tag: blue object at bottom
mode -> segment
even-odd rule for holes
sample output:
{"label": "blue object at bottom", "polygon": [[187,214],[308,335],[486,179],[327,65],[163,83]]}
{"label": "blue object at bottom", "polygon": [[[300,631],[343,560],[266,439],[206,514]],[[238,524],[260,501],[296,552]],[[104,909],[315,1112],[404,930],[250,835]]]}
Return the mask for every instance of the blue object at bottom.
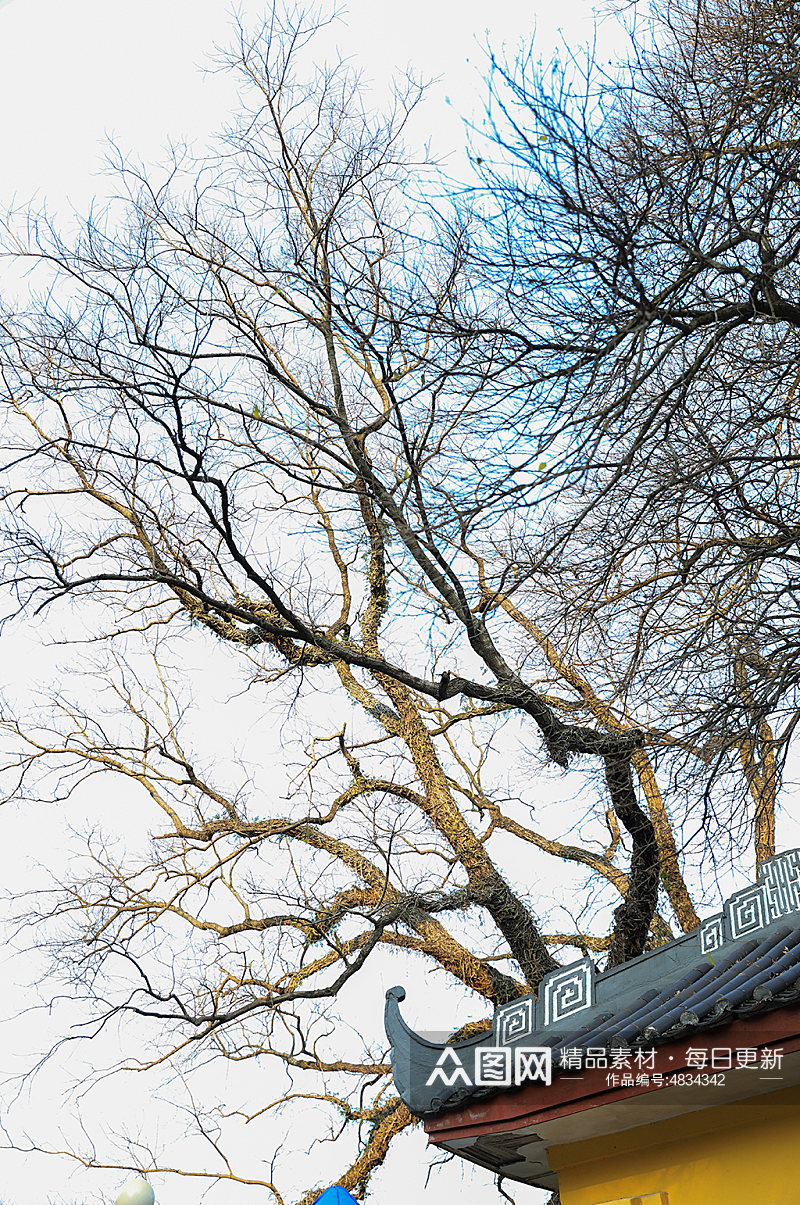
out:
{"label": "blue object at bottom", "polygon": [[313,1205],[358,1205],[353,1196],[346,1190],[337,1184],[325,1190],[315,1201]]}

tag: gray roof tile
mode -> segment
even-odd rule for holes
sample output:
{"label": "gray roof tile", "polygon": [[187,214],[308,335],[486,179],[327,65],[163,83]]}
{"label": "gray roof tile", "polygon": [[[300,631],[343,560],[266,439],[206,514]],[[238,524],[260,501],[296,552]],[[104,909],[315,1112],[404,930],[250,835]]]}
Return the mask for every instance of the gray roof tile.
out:
{"label": "gray roof tile", "polygon": [[[457,1075],[449,1085],[433,1073],[449,1049],[465,1067],[473,1067],[475,1050],[484,1047],[550,1047],[555,1071],[562,1051],[589,1047],[658,1046],[752,1014],[800,1002],[800,895],[787,890],[778,898],[772,888],[777,877],[793,884],[790,874],[800,863],[797,850],[767,862],[754,891],[761,891],[761,914],[770,918],[756,930],[745,920],[752,933],[736,941],[723,926],[721,945],[709,949],[708,927],[673,941],[629,963],[599,975],[582,960],[574,965],[575,975],[562,967],[541,984],[537,1002],[528,997],[497,1010],[493,1031],[450,1045],[413,1032],[400,1015],[399,1004],[406,994],[401,987],[387,992],[386,1028],[392,1047],[392,1061],[397,1089],[409,1109],[418,1116],[428,1116],[498,1092],[497,1086],[473,1086]],[[737,901],[748,893],[739,891],[732,899]]]}

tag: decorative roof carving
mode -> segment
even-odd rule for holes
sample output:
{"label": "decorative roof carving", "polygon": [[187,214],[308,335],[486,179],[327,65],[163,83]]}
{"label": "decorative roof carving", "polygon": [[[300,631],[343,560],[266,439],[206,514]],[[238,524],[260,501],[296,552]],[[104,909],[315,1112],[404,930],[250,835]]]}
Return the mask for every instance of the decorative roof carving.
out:
{"label": "decorative roof carving", "polygon": [[[540,982],[537,998],[530,994],[496,1009],[492,1030],[450,1045],[413,1032],[402,1018],[399,1007],[406,994],[403,988],[392,988],[387,994],[385,1022],[392,1049],[392,1063],[397,1090],[412,1113],[425,1117],[498,1091],[490,1077],[538,1051],[547,1050],[555,1074],[561,1052],[572,1047],[656,1046],[732,1019],[800,1001],[800,849],[784,852],[762,864],[756,883],[731,895],[722,912],[706,919],[698,930],[601,974],[588,957],[554,971]],[[459,1074],[459,1067],[487,1069]]]}

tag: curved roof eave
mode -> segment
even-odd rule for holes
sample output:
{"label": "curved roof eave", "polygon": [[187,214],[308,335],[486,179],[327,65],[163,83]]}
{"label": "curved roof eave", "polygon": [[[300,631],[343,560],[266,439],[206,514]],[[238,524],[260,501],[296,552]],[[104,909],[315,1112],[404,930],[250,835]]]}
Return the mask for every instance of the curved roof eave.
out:
{"label": "curved roof eave", "polygon": [[462,1083],[458,1077],[450,1086],[445,1081],[454,1069],[446,1065],[437,1077],[437,1068],[448,1051],[453,1051],[457,1056],[472,1051],[487,1040],[486,1030],[460,1042],[442,1042],[429,1039],[411,1029],[401,1015],[399,1004],[407,997],[403,986],[394,986],[387,991],[384,1016],[385,1030],[391,1046],[391,1059],[395,1086],[403,1102],[412,1114],[421,1118],[437,1114],[443,1109],[453,1109],[464,1101],[492,1093],[494,1089],[488,1088],[484,1091]]}

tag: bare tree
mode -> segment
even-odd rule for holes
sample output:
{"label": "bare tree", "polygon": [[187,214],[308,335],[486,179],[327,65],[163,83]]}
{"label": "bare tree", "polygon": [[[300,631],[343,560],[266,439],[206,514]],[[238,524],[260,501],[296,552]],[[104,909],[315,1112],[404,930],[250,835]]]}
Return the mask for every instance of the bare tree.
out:
{"label": "bare tree", "polygon": [[[700,319],[684,312],[713,267],[728,282],[728,238],[695,262],[664,236],[639,250],[647,220],[666,231],[708,166],[663,126],[692,21],[675,9],[669,43],[632,70],[656,62],[666,98],[611,80],[616,108],[583,107],[507,79],[526,116],[513,149],[539,182],[501,180],[508,255],[501,278],[479,267],[484,228],[447,204],[433,166],[408,160],[402,131],[421,90],[410,81],[387,117],[366,111],[358,79],[347,66],[314,67],[314,22],[272,19],[229,58],[243,80],[243,110],[211,160],[178,162],[165,182],[120,161],[121,199],[70,243],[42,219],[9,226],[11,247],[41,283],[28,305],[2,315],[6,567],[20,622],[38,610],[60,624],[76,612],[108,646],[115,715],[62,693],[38,721],[6,709],[5,730],[17,751],[8,795],[65,798],[94,773],[122,777],[159,811],[150,854],[134,866],[95,835],[83,870],[38,908],[61,970],[84,995],[89,1019],[146,1017],[163,1039],[151,1063],[202,1049],[231,1060],[272,1059],[315,1080],[298,1098],[324,1101],[360,1149],[338,1181],[361,1196],[394,1137],[413,1122],[391,1090],[384,1053],[369,1046],[347,1058],[318,1028],[344,990],[381,951],[414,955],[473,995],[478,1026],[495,1005],[536,987],[563,945],[597,952],[613,966],[697,923],[682,844],[657,778],[680,755],[706,770],[735,746],[741,778],[762,804],[761,851],[776,792],[776,745],[758,660],[768,655],[741,635],[747,608],[760,605],[777,624],[774,601],[731,568],[731,548],[749,548],[729,509],[753,507],[761,472],[784,504],[785,364],[773,357],[775,412],[758,418],[762,468],[739,490],[733,453],[703,495],[710,450],[694,433],[705,412],[724,425],[720,394],[748,415],[747,331],[777,330],[776,314],[750,279],[757,300],[719,326],[712,296]],[[285,725],[287,756],[303,766],[290,799],[277,799],[255,772],[237,786],[194,747],[175,662],[190,639],[219,642],[236,682],[243,676]],[[530,790],[508,781],[509,752],[532,734],[540,760],[586,769],[588,818],[575,837],[572,814],[549,833],[531,813]],[[540,917],[548,857],[589,891],[574,925],[549,933]],[[757,188],[742,165],[763,145],[754,136],[729,184],[709,187],[702,237],[714,229],[719,198]],[[687,565],[685,591],[726,596],[724,640],[677,586]],[[730,665],[736,667],[723,738],[697,700],[717,699]],[[645,207],[635,169],[647,149],[664,163],[648,188],[664,193]],[[241,1182],[203,1111],[196,1112],[221,1162],[203,1174]],[[703,673],[678,706],[693,630]],[[717,126],[697,115],[684,141],[710,136]],[[752,444],[754,428],[736,420],[736,447]],[[736,395],[721,384],[734,358],[740,370]],[[281,1202],[279,1170],[259,1181]],[[684,71],[712,70],[699,49]],[[675,447],[694,455],[675,477]],[[253,1119],[281,1102],[241,1106]]]}
{"label": "bare tree", "polygon": [[[585,667],[598,695],[647,731],[647,742],[678,777],[695,776],[694,800],[705,798],[706,819],[737,782],[749,792],[740,832],[755,826],[759,860],[773,852],[775,794],[798,719],[796,466],[794,400],[797,383],[797,183],[799,145],[795,129],[799,78],[796,5],[732,0],[677,1],[652,6],[647,20],[637,13],[628,61],[612,68],[576,57],[548,76],[527,57],[495,71],[497,166],[487,170],[491,191],[486,276],[505,289],[505,332],[526,376],[518,385],[519,424],[535,434],[547,469],[539,497],[550,500],[551,529],[517,526],[515,590],[536,599],[540,623],[568,662]],[[722,808],[722,829],[730,824],[730,809]],[[500,557],[508,575],[510,544]]]}

